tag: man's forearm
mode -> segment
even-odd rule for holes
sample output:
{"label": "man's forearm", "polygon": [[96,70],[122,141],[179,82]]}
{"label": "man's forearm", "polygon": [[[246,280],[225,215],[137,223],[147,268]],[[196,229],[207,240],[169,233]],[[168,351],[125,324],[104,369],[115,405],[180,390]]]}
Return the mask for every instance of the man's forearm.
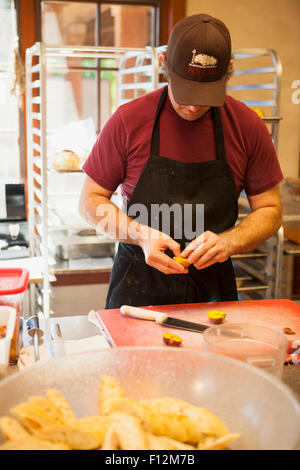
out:
{"label": "man's forearm", "polygon": [[105,196],[95,195],[88,198],[83,198],[80,204],[80,214],[87,220],[89,224],[96,228],[97,232],[103,234],[112,239],[121,241],[126,243],[135,244],[141,247],[144,253],[146,263],[151,266],[166,274],[184,274],[188,270],[164,253],[169,248],[176,256],[180,256],[180,244],[164,233],[139,223],[133,219],[129,217]]}
{"label": "man's forearm", "polygon": [[230,247],[229,249],[231,254],[247,253],[253,250],[276,232],[280,227],[282,222],[281,209],[276,206],[272,207],[263,207],[252,212],[235,227],[219,235],[229,243]]}
{"label": "man's forearm", "polygon": [[148,228],[140,224],[133,219],[128,217],[126,213],[118,208],[114,203],[104,196],[94,195],[96,196],[90,196],[86,204],[81,204],[80,211],[81,215],[86,219],[88,223],[94,227],[98,233],[105,234],[108,238],[134,244],[141,245],[141,240],[145,235]]}

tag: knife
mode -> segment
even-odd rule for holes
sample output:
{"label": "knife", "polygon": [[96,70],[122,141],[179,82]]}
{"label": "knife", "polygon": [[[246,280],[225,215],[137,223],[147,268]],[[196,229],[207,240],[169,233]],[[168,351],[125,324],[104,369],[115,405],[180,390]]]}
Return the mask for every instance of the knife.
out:
{"label": "knife", "polygon": [[184,320],[171,317],[164,313],[132,306],[123,305],[120,309],[122,315],[142,319],[155,321],[163,326],[167,326],[171,328],[175,328],[187,330],[197,332],[201,332],[205,331],[209,327],[205,325]]}

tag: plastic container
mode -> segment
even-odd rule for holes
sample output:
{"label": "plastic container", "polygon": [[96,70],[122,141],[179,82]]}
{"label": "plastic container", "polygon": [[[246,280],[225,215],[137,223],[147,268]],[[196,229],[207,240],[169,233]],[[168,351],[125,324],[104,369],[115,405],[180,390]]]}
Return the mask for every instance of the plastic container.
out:
{"label": "plastic container", "polygon": [[3,336],[4,337],[0,336],[0,379],[4,377],[6,374],[9,361],[11,343],[14,333],[16,321],[16,309],[11,307],[0,306],[0,324],[1,332],[3,327],[5,327],[5,334],[3,331]]}
{"label": "plastic container", "polygon": [[254,324],[242,323],[229,323],[208,328],[203,334],[203,340],[204,350],[243,361],[247,363],[260,368],[265,371],[274,375],[280,379],[282,375],[284,362],[286,357],[288,342],[284,334],[269,328]]}
{"label": "plastic container", "polygon": [[29,271],[21,268],[2,268],[0,271],[0,306],[6,306],[16,308],[16,318],[13,336],[11,342],[9,360],[9,364],[13,365],[17,363],[19,352],[19,319],[23,312],[23,303],[24,295],[28,285],[29,275]]}
{"label": "plastic container", "polygon": [[[281,198],[283,211],[283,215],[300,217],[300,179],[286,178],[281,185]],[[288,221],[284,220],[283,223],[284,233],[285,237],[294,242],[300,245],[300,220],[290,220]]]}

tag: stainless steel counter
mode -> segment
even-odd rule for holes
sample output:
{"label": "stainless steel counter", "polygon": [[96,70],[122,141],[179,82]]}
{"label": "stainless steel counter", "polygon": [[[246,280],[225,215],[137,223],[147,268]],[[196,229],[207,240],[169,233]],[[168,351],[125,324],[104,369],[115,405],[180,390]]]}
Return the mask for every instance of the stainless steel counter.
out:
{"label": "stainless steel counter", "polygon": [[69,274],[88,273],[111,272],[113,264],[113,257],[102,257],[100,258],[92,258],[78,259],[64,260],[57,258],[56,263],[53,269],[54,275]]}

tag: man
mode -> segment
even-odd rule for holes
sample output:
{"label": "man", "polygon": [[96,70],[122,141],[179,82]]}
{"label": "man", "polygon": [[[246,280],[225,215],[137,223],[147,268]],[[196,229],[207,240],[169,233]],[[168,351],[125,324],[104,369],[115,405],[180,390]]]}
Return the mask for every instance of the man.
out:
{"label": "man", "polygon": [[[277,231],[281,224],[281,208],[278,184],[282,179],[282,174],[268,130],[260,118],[242,103],[226,95],[226,82],[231,66],[231,43],[229,31],[221,21],[206,14],[185,17],[175,25],[169,39],[166,55],[160,57],[168,79],[168,87],[150,93],[120,107],[106,124],[83,168],[87,175],[80,201],[80,213],[93,225],[101,228],[109,236],[121,240],[112,270],[106,308],[117,308],[124,304],[139,306],[199,302],[237,300],[237,291],[230,255],[251,251]],[[158,216],[140,220],[135,217],[135,209],[143,207],[148,215],[157,207],[178,208],[167,230]],[[235,225],[238,214],[238,197],[242,189],[246,191],[252,211],[241,223]],[[119,184],[126,208],[123,212],[109,200]],[[196,228],[193,238],[186,235],[186,218],[182,215],[187,206],[191,211],[192,226]],[[196,224],[200,207],[204,208],[204,228]],[[173,256],[187,258],[190,265],[184,268]]]}

